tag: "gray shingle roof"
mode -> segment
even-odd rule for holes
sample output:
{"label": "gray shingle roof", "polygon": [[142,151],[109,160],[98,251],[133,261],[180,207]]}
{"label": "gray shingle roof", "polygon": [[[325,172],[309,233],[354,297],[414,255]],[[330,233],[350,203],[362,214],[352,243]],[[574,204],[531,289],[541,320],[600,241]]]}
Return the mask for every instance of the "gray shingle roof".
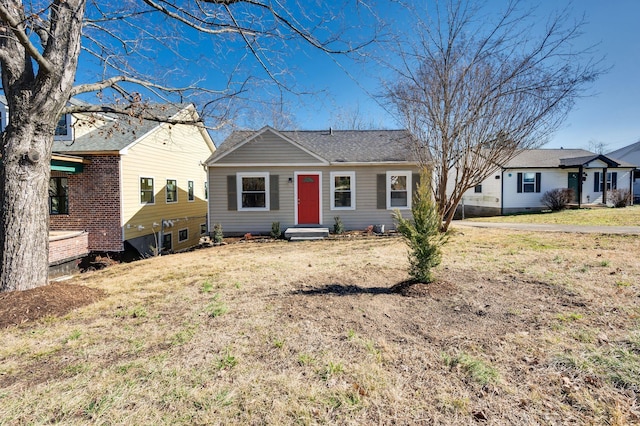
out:
{"label": "gray shingle roof", "polygon": [[[411,161],[410,136],[406,130],[355,130],[311,131],[276,131],[281,135],[291,140],[320,157],[332,163],[349,162],[365,163],[386,162],[398,162]],[[209,161],[215,160],[259,132],[243,130],[233,132],[218,148]]]}
{"label": "gray shingle roof", "polygon": [[[94,130],[71,141],[54,141],[53,148],[53,152],[68,153],[95,152],[116,152],[125,148],[150,131],[159,127],[162,123],[155,121],[119,115],[106,115],[113,120]],[[151,106],[150,113],[159,116],[170,117],[176,114],[181,110],[187,107],[187,105],[179,105],[159,104]]]}
{"label": "gray shingle roof", "polygon": [[566,167],[582,165],[599,158],[606,158],[608,162],[617,163],[619,167],[636,167],[629,163],[606,156],[597,154],[583,149],[533,149],[524,151],[519,154],[511,160],[504,166],[507,168],[543,168]]}

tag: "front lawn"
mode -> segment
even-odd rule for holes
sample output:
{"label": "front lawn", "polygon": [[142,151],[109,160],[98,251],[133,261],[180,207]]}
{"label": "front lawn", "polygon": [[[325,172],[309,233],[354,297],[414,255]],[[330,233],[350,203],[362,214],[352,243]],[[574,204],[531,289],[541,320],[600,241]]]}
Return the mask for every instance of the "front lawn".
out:
{"label": "front lawn", "polygon": [[640,204],[623,208],[596,208],[574,209],[565,210],[558,212],[548,212],[528,214],[518,214],[503,216],[476,218],[466,219],[471,221],[492,222],[517,223],[552,224],[585,225],[604,226],[640,226]]}
{"label": "front lawn", "polygon": [[[432,285],[398,289],[393,286],[407,279],[406,247],[399,238],[372,238],[296,243],[239,243],[116,266],[83,275],[52,288],[38,306],[44,311],[62,287],[80,292],[82,286],[105,291],[91,291],[93,303],[66,313],[52,314],[0,329],[0,424],[316,424],[620,424],[639,423],[640,365],[640,262],[629,253],[640,253],[640,240],[636,236],[551,234],[507,230],[467,228],[454,232]],[[0,295],[0,313],[21,310]]]}

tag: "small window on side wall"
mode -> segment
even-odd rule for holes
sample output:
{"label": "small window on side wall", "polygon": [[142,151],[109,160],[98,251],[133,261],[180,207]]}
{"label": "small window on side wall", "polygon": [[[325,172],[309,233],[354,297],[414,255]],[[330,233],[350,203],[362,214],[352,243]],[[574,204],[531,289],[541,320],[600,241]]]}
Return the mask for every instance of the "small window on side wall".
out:
{"label": "small window on side wall", "polygon": [[174,203],[178,201],[177,190],[177,181],[172,179],[168,179],[166,182],[166,203]]}
{"label": "small window on side wall", "polygon": [[187,241],[189,237],[188,234],[188,229],[186,228],[184,229],[180,229],[178,232],[178,241],[181,242]]}
{"label": "small window on side wall", "polygon": [[154,204],[154,178],[142,177],[140,179],[140,204]]}
{"label": "small window on side wall", "polygon": [[188,201],[194,201],[195,198],[194,193],[194,181],[188,181]]}
{"label": "small window on side wall", "polygon": [[481,184],[474,186],[474,193],[482,193],[482,186]]}
{"label": "small window on side wall", "polygon": [[50,177],[49,194],[49,211],[51,215],[61,215],[69,213],[68,206],[68,178],[64,177]]}
{"label": "small window on side wall", "polygon": [[68,114],[62,114],[56,126],[55,133],[55,140],[73,140],[71,121],[71,116]]}

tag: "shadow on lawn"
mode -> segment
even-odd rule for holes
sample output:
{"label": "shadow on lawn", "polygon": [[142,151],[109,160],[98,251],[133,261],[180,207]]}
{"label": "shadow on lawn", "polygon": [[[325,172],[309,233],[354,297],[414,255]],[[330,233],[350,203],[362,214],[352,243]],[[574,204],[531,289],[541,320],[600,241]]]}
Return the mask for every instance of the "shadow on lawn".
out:
{"label": "shadow on lawn", "polygon": [[316,287],[307,289],[300,289],[292,292],[293,294],[300,295],[316,296],[317,295],[331,295],[346,296],[360,294],[371,294],[375,295],[384,294],[403,294],[407,289],[416,283],[405,280],[390,287],[366,287],[355,285],[347,285],[334,283],[325,285],[320,287]]}

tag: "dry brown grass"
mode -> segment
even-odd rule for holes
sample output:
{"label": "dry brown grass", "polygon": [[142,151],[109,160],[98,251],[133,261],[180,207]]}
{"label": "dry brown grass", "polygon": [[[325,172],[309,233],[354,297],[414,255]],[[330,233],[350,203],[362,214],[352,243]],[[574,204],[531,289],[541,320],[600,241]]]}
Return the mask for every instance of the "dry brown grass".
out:
{"label": "dry brown grass", "polygon": [[444,249],[444,262],[436,271],[439,282],[406,290],[404,295],[390,291],[392,286],[406,279],[406,248],[400,239],[367,239],[302,243],[255,243],[237,244],[117,266],[78,277],[72,283],[106,290],[106,298],[59,318],[49,318],[0,330],[0,424],[57,423],[69,424],[443,424],[623,424],[640,423],[640,285],[640,241],[637,237],[538,233],[472,228],[456,233]]}

